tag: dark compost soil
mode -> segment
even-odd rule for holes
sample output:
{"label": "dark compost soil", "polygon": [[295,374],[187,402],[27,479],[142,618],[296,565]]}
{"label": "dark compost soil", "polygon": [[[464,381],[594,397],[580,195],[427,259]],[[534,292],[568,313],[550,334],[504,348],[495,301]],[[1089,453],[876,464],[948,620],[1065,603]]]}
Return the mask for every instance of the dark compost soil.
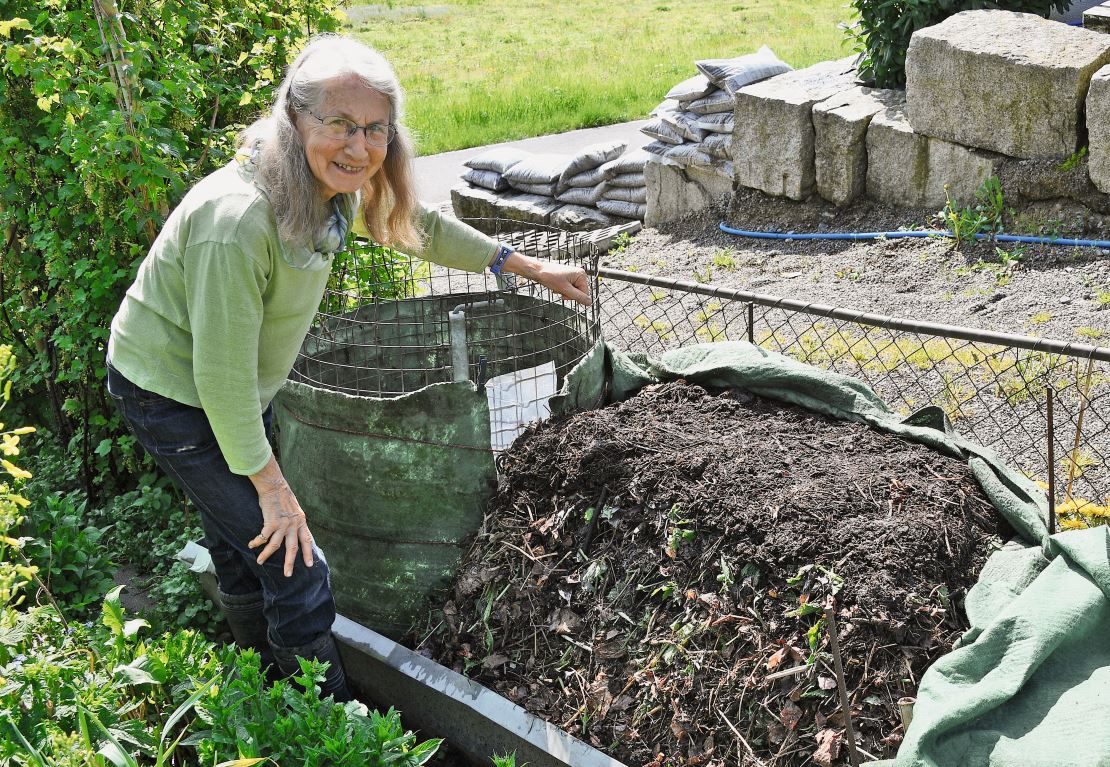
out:
{"label": "dark compost soil", "polygon": [[847,763],[830,646],[820,604],[834,603],[856,737],[866,754],[892,756],[901,737],[896,701],[914,693],[922,671],[950,647],[965,627],[956,609],[1003,525],[963,463],[892,436],[733,390],[714,393],[682,381],[649,387],[625,403],[533,425],[502,459],[498,492],[445,606],[414,640],[421,650],[628,764],[787,765]]}

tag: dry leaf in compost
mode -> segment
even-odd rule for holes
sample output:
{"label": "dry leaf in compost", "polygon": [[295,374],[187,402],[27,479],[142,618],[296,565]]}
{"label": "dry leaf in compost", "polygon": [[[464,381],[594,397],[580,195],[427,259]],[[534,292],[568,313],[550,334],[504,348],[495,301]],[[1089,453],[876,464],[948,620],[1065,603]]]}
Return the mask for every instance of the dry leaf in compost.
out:
{"label": "dry leaf in compost", "polygon": [[581,624],[581,620],[579,616],[571,610],[564,608],[554,611],[549,625],[549,629],[554,631],[558,634],[569,634],[578,628]]}
{"label": "dry leaf in compost", "polygon": [[818,676],[818,685],[821,690],[831,690],[837,688],[837,683],[835,679],[831,677],[820,675],[822,676]]}
{"label": "dry leaf in compost", "polygon": [[781,723],[789,730],[795,730],[803,717],[803,710],[791,701],[788,701],[779,712],[779,716]]}
{"label": "dry leaf in compost", "polygon": [[506,655],[494,653],[488,656],[483,660],[483,665],[486,669],[493,670],[509,662],[510,659]]}
{"label": "dry leaf in compost", "polygon": [[839,754],[842,737],[840,733],[832,729],[822,729],[816,736],[818,747],[812,756],[813,762],[821,767],[830,767]]}

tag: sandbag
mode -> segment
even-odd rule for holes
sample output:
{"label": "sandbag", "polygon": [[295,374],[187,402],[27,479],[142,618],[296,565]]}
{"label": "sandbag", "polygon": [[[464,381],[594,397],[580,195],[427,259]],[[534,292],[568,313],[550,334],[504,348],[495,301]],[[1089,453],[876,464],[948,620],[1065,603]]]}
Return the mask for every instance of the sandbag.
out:
{"label": "sandbag", "polygon": [[707,153],[701,150],[700,145],[692,144],[682,144],[684,145],[674,146],[667,152],[666,157],[683,165],[693,165],[707,167],[713,165],[713,158]]}
{"label": "sandbag", "polygon": [[610,200],[602,198],[597,203],[597,208],[603,212],[631,219],[643,220],[646,210],[646,205],[616,200]]}
{"label": "sandbag", "polygon": [[500,173],[489,170],[482,170],[470,169],[462,175],[462,179],[473,185],[495,192],[501,192],[509,189],[511,185]]}
{"label": "sandbag", "polygon": [[465,167],[476,170],[484,170],[503,174],[519,162],[532,156],[532,154],[512,147],[501,147],[488,150],[464,162]]}
{"label": "sandbag", "polygon": [[621,156],[627,148],[627,143],[619,141],[609,141],[590,145],[584,148],[573,156],[569,164],[559,178],[559,188],[564,189],[569,186],[569,179],[584,172],[597,168],[604,164]]}
{"label": "sandbag", "polygon": [[646,203],[647,195],[646,186],[628,187],[613,186],[607,188],[603,193],[602,198],[608,200],[616,200],[643,204]]}
{"label": "sandbag", "polygon": [[655,156],[660,157],[665,156],[666,152],[673,144],[657,141],[652,141],[645,145],[642,149],[647,152]]}
{"label": "sandbag", "polygon": [[666,95],[666,99],[673,99],[682,102],[689,102],[703,97],[709,93],[713,85],[704,74],[699,74],[681,82],[671,88]]}
{"label": "sandbag", "polygon": [[643,149],[638,149],[608,163],[604,166],[607,178],[611,179],[616,176],[626,173],[642,173],[645,165],[651,154]]}
{"label": "sandbag", "polygon": [[675,111],[681,111],[681,105],[677,100],[671,99],[665,99],[650,112],[648,116],[656,117],[664,112]]}
{"label": "sandbag", "polygon": [[727,112],[731,113],[735,106],[733,97],[729,93],[718,89],[707,96],[692,102],[687,105],[687,110],[697,115],[702,115]]}
{"label": "sandbag", "polygon": [[695,142],[699,142],[704,138],[706,131],[698,126],[698,121],[703,117],[692,112],[683,111],[662,114],[659,118],[681,135],[683,139]]}
{"label": "sandbag", "polygon": [[[588,170],[566,179],[565,184],[565,188],[593,187],[605,180],[605,174],[600,165],[599,167]],[[661,142],[652,142],[656,144]]]}
{"label": "sandbag", "polygon": [[684,136],[681,132],[663,120],[662,116],[649,122],[640,129],[642,133],[656,140],[671,144],[680,144],[684,141]]}
{"label": "sandbag", "polygon": [[570,187],[561,192],[556,195],[556,199],[561,202],[575,205],[586,206],[594,205],[608,188],[608,184],[604,181],[594,187]]}
{"label": "sandbag", "polygon": [[731,93],[746,85],[793,70],[790,66],[778,58],[768,46],[762,46],[757,52],[730,59],[710,59],[695,62],[695,66],[713,84]]}
{"label": "sandbag", "polygon": [[516,163],[502,175],[515,187],[519,189],[521,184],[533,185],[542,184],[557,184],[563,173],[573,160],[571,155],[548,153],[531,155]]}
{"label": "sandbag", "polygon": [[646,182],[643,170],[636,172],[629,172],[617,174],[610,179],[607,183],[610,187],[618,187],[627,188],[646,187]]}
{"label": "sandbag", "polygon": [[727,113],[720,113],[705,115],[698,118],[696,126],[706,132],[732,134],[734,127],[734,113],[731,112]]}
{"label": "sandbag", "polygon": [[702,151],[715,158],[727,160],[731,159],[731,148],[732,138],[729,134],[714,133],[707,136],[699,145]]}
{"label": "sandbag", "polygon": [[512,184],[512,188],[519,191],[527,194],[538,195],[546,197],[553,197],[556,195],[558,186],[557,182],[545,183],[518,183]]}

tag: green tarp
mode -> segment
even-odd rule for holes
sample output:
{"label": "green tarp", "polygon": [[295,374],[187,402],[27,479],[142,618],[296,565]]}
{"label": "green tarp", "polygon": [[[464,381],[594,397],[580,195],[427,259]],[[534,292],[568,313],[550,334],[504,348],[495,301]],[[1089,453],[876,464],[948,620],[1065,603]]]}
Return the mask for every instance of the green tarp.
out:
{"label": "green tarp", "polygon": [[551,402],[555,413],[593,406],[606,385],[613,400],[625,399],[648,383],[680,379],[711,387],[740,387],[758,395],[798,405],[840,419],[861,422],[965,459],[987,495],[1023,538],[992,555],[965,605],[972,626],[955,650],[935,663],[921,680],[913,722],[893,764],[900,767],[938,766],[1051,767],[1110,765],[1110,717],[1102,706],[1110,702],[1110,535],[1106,528],[1064,532],[1049,538],[1046,526],[1047,503],[1044,493],[1029,479],[1005,466],[993,452],[956,434],[941,410],[930,406],[906,418],[892,412],[869,387],[856,379],[815,368],[745,343],[728,342],[675,349],[654,358],[597,349],[570,375],[565,393]]}

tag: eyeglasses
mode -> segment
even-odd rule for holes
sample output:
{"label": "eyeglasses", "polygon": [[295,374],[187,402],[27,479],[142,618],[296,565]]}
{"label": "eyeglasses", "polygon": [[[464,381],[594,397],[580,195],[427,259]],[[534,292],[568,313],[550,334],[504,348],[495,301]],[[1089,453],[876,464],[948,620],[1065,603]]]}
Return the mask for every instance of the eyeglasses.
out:
{"label": "eyeglasses", "polygon": [[367,143],[373,146],[383,147],[388,145],[396,134],[396,128],[392,124],[375,122],[362,126],[340,116],[319,116],[305,109],[305,112],[321,123],[324,133],[329,137],[336,140],[347,140],[361,130]]}

